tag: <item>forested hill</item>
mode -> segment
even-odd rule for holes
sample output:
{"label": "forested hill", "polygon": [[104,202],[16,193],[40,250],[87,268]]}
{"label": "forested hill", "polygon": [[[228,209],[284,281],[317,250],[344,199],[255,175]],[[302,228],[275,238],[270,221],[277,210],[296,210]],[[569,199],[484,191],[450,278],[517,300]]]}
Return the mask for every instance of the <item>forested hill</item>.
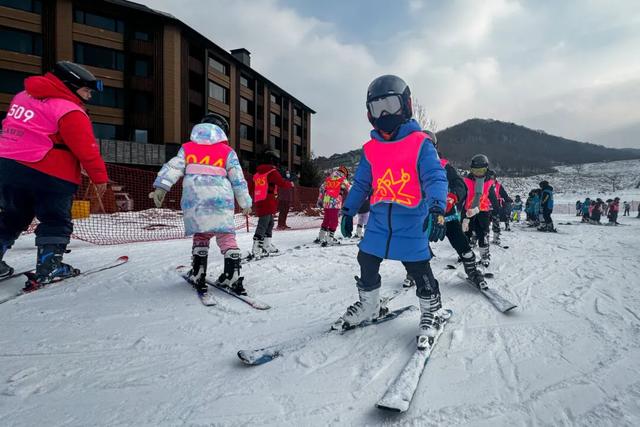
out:
{"label": "forested hill", "polygon": [[[471,119],[438,132],[437,136],[440,149],[444,156],[460,168],[468,168],[469,159],[475,154],[482,153],[489,157],[492,167],[503,174],[514,175],[527,175],[552,171],[553,166],[564,164],[577,164],[640,158],[640,149],[614,149],[590,143],[585,143],[547,134],[543,131],[530,129],[516,124],[496,120]],[[341,154],[335,154],[328,158],[320,156],[316,161],[320,169],[328,169],[342,165],[354,167],[358,164],[361,154],[361,149]]]}

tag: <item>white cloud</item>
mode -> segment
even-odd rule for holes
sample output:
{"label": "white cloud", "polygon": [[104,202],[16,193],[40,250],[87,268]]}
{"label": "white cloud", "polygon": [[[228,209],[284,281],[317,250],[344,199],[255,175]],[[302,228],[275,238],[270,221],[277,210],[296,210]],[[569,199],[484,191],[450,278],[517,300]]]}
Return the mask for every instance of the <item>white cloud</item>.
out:
{"label": "white cloud", "polygon": [[640,68],[640,2],[616,0],[611,4],[595,1],[548,2],[497,0],[460,0],[444,2],[410,0],[403,5],[413,18],[387,39],[345,43],[339,35],[367,26],[384,24],[384,10],[378,22],[353,22],[352,28],[336,28],[336,24],[305,16],[275,0],[188,0],[150,0],[145,2],[151,7],[171,13],[227,50],[243,46],[251,51],[253,67],[317,111],[312,121],[312,149],[322,155],[355,149],[367,138],[369,128],[363,101],[368,83],[378,75],[392,73],[402,76],[442,129],[470,117],[488,117],[521,123],[568,137],[585,138],[619,126],[631,127],[640,120],[640,96],[636,98]]}

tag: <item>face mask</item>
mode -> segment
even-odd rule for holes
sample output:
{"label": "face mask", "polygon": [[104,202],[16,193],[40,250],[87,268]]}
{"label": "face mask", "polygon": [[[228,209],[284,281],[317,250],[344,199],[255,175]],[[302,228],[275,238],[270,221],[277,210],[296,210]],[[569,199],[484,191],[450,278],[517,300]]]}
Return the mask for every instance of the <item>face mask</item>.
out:
{"label": "face mask", "polygon": [[387,133],[391,133],[395,132],[400,125],[406,120],[400,115],[385,115],[381,117],[374,120],[374,127],[379,130],[381,130]]}

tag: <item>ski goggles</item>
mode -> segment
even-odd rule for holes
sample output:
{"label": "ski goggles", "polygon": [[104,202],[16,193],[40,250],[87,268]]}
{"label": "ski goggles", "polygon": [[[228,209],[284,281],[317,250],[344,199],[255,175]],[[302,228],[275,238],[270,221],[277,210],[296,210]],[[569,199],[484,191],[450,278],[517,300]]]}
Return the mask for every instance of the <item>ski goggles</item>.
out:
{"label": "ski goggles", "polygon": [[486,167],[481,167],[479,168],[471,168],[470,170],[473,175],[478,176],[484,176],[487,172],[488,168]]}
{"label": "ski goggles", "polygon": [[401,96],[397,95],[392,95],[376,99],[371,101],[367,103],[367,107],[369,112],[373,118],[379,118],[385,115],[400,115],[402,112],[402,101]]}

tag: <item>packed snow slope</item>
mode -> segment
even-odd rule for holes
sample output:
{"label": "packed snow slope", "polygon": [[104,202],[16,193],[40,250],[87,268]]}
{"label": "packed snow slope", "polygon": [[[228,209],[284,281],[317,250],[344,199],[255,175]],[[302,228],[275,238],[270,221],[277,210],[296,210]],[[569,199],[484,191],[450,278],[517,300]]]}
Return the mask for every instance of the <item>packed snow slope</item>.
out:
{"label": "packed snow slope", "polygon": [[[204,308],[188,285],[174,273],[175,266],[190,262],[190,242],[186,240],[102,247],[73,242],[67,261],[85,269],[124,254],[131,256],[128,265],[84,279],[77,278],[0,305],[0,426],[316,426],[379,425],[424,426],[541,426],[545,425],[640,426],[640,219],[622,217],[623,226],[559,225],[559,234],[547,234],[516,226],[514,232],[503,232],[504,249],[494,247],[491,285],[520,306],[508,315],[500,314],[492,305],[444,265],[456,262],[453,251],[445,242],[434,245],[437,256],[432,265],[440,283],[444,304],[455,312],[429,362],[409,412],[399,416],[373,407],[414,350],[418,315],[415,311],[383,324],[323,339],[262,366],[246,367],[235,357],[238,349],[252,349],[323,331],[355,300],[356,246],[291,250],[282,256],[247,264],[244,269],[248,292],[273,306],[262,312],[218,292],[219,306]],[[18,269],[29,268],[36,256],[29,236],[8,253],[7,260]],[[273,241],[285,251],[315,238],[315,230],[276,233]],[[400,263],[387,261],[382,266],[383,293],[400,287],[405,274]],[[413,290],[393,301],[392,308],[417,303]],[[210,276],[220,274],[222,257],[212,250]],[[14,282],[0,284],[0,298],[20,285]],[[252,235],[241,234],[239,241],[248,250]],[[568,215],[557,222],[577,219]]]}

